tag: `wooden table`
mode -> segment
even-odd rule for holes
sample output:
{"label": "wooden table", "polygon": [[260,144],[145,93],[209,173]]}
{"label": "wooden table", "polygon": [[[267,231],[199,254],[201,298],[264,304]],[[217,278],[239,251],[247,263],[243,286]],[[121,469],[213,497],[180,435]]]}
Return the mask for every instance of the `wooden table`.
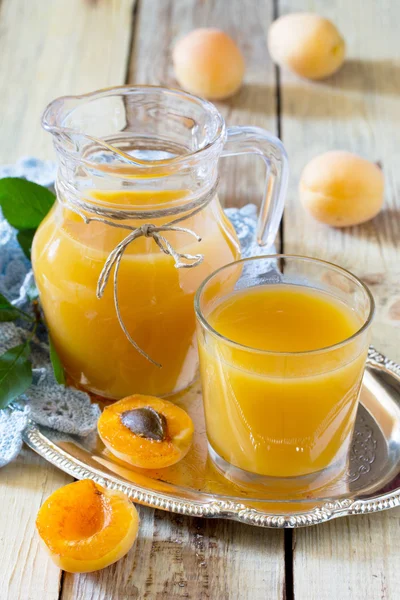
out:
{"label": "wooden table", "polygon": [[[325,258],[349,268],[370,285],[377,302],[374,342],[378,348],[399,362],[400,302],[400,151],[399,147],[400,93],[399,31],[400,2],[393,0],[136,0],[0,0],[0,163],[11,162],[28,153],[44,158],[53,158],[50,137],[40,129],[40,115],[47,102],[59,95],[80,93],[126,82],[173,84],[169,51],[177,38],[196,26],[219,26],[231,34],[242,47],[247,63],[246,84],[237,96],[219,106],[228,123],[256,124],[281,135],[291,160],[291,181],[280,242],[283,251]],[[141,507],[141,532],[137,544],[125,558],[112,567],[91,575],[73,575],[60,572],[40,546],[34,523],[37,510],[48,494],[72,479],[25,449],[17,461],[0,471],[0,600],[120,600],[131,599],[252,600],[286,598],[300,600],[363,600],[400,598],[400,510],[344,519],[294,532],[265,530],[228,522],[185,518]],[[336,230],[319,225],[303,212],[298,200],[297,185],[301,169],[309,159],[321,151],[341,148],[355,151],[382,165],[386,182],[385,208],[377,218],[361,227]],[[266,52],[266,29],[276,15],[301,10],[315,11],[334,20],[348,42],[348,61],[339,73],[323,83],[309,83],[274,68]],[[222,161],[223,195],[227,204],[236,205],[259,200],[264,168],[256,159],[237,161]]]}

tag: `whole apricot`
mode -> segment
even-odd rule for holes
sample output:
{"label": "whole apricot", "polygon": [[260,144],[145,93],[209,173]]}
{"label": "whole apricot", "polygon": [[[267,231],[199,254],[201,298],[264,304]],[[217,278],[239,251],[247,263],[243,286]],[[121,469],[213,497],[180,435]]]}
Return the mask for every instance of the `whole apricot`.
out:
{"label": "whole apricot", "polygon": [[330,151],[314,158],[307,164],[302,173],[299,186],[300,199],[304,207],[320,222],[337,227],[343,227],[359,224],[369,220],[376,216],[382,207],[384,190],[384,179],[382,171],[377,165],[355,154],[344,151]]}
{"label": "whole apricot", "polygon": [[179,41],[175,46],[173,52],[173,64],[176,78],[182,88],[194,94],[210,99],[222,99],[233,95],[240,87],[243,79],[245,68],[244,60],[240,50],[232,38],[222,31],[214,28],[201,28],[192,31]]}
{"label": "whole apricot", "polygon": [[105,489],[91,480],[82,480],[62,487],[54,492],[43,504],[39,510],[36,523],[39,534],[54,562],[62,569],[68,572],[90,572],[104,568],[117,561],[129,551],[137,537],[139,522],[137,510],[127,496],[118,491]]}
{"label": "whole apricot", "polygon": [[315,80],[325,78],[337,71],[341,66],[345,57],[345,42],[334,24],[330,21],[318,15],[309,13],[294,13],[280,17],[270,25],[268,36],[268,43],[269,51],[274,62],[281,66],[286,67],[296,74],[302,77]]}

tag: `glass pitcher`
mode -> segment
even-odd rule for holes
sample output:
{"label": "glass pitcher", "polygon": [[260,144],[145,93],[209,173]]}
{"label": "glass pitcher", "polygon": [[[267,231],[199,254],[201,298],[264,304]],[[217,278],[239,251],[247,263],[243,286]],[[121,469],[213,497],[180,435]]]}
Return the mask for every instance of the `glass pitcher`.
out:
{"label": "glass pitcher", "polygon": [[196,376],[198,363],[195,335],[194,295],[200,283],[215,269],[240,257],[240,248],[234,229],[224,214],[217,197],[218,161],[221,156],[251,153],[261,154],[267,166],[267,179],[259,217],[258,242],[267,246],[273,242],[281,219],[287,183],[287,158],[281,142],[264,130],[253,127],[226,127],[222,116],[211,103],[180,91],[149,86],[123,86],[74,97],[57,98],[47,108],[43,117],[43,127],[53,134],[58,163],[56,187],[57,202],[37,231],[32,248],[32,261],[41,302],[52,339],[70,380],[89,391],[114,399],[137,393],[163,396],[185,389]]}

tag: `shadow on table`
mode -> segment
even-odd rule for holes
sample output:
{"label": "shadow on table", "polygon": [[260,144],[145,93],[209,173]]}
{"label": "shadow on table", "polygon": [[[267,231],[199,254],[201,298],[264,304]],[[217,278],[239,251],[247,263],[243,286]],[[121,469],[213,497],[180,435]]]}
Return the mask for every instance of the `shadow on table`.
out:
{"label": "shadow on table", "polygon": [[[365,93],[370,92],[391,96],[400,95],[400,64],[390,59],[371,60],[351,59],[346,60],[341,69],[331,77],[318,81],[309,81],[294,77],[290,82],[281,84],[281,108],[282,116],[320,118],[333,117],[343,119],[352,119],[356,115],[363,115],[365,111]],[[261,82],[255,83],[245,83],[236,95],[222,101],[215,101],[216,106],[225,114],[228,124],[232,117],[225,112],[243,111],[243,124],[262,125],[257,116],[276,115],[278,100],[277,88],[274,84]],[[171,71],[164,75],[157,73],[152,79],[162,85],[169,87],[179,87]],[[387,114],[389,107],[385,107],[385,116],[389,119],[399,119],[400,112],[396,109]],[[344,92],[359,92],[359,94],[348,94]],[[266,61],[271,59],[266,56]],[[246,108],[249,114],[245,114]]]}
{"label": "shadow on table", "polygon": [[382,94],[389,95],[400,95],[400,64],[390,59],[380,59],[376,60],[360,59],[347,59],[341,69],[334,75],[325,81],[328,83],[343,90],[350,90],[363,92],[372,91]]}
{"label": "shadow on table", "polygon": [[[338,230],[346,237],[350,237],[358,239],[373,240],[375,235],[377,237],[382,237],[383,233],[388,231],[388,224],[400,223],[400,209],[390,208],[383,208],[379,214],[371,220],[362,224],[350,227],[344,227]],[[395,242],[398,240],[394,239],[391,241]]]}
{"label": "shadow on table", "polygon": [[[297,79],[281,85],[281,113],[283,117],[288,116],[318,118],[335,117],[343,119],[352,119],[356,115],[365,115],[365,94],[369,92],[391,96],[400,95],[400,65],[391,60],[370,60],[348,59],[337,73],[327,79],[319,81],[309,81]],[[228,107],[231,111],[249,109],[252,115],[263,114],[275,115],[277,105],[277,90],[275,86],[258,83],[250,83],[244,85],[236,95],[218,105]],[[386,105],[384,114],[387,119],[399,119],[400,113],[397,108],[393,111]],[[346,92],[360,92],[357,94],[346,94]]]}
{"label": "shadow on table", "polygon": [[[310,82],[299,80],[299,82],[283,84],[281,91],[281,118],[290,117],[303,118],[305,123],[307,118],[316,119],[320,118],[335,117],[342,119],[352,119],[355,115],[364,114],[364,101],[362,96],[344,94],[342,89],[338,85],[334,87],[328,80],[323,82]],[[243,124],[263,125],[258,119],[267,116],[275,116],[277,108],[276,88],[270,85],[252,84],[246,84],[236,96],[221,102],[216,102],[217,107],[224,112],[228,109],[230,113],[243,111]],[[232,117],[229,113],[226,117],[228,126]],[[247,108],[248,114],[244,113]]]}

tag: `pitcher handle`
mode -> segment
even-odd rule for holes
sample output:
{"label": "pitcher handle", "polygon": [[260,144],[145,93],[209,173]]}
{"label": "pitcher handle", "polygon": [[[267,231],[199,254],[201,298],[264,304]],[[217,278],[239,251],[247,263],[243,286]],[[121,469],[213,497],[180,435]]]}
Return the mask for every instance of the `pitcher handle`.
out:
{"label": "pitcher handle", "polygon": [[232,156],[246,154],[260,154],[264,160],[267,168],[264,192],[259,213],[257,232],[257,241],[260,246],[271,246],[275,239],[283,213],[284,205],[288,182],[288,161],[285,149],[280,140],[265,130],[257,127],[243,126],[234,126],[227,129],[227,137],[222,156]]}

